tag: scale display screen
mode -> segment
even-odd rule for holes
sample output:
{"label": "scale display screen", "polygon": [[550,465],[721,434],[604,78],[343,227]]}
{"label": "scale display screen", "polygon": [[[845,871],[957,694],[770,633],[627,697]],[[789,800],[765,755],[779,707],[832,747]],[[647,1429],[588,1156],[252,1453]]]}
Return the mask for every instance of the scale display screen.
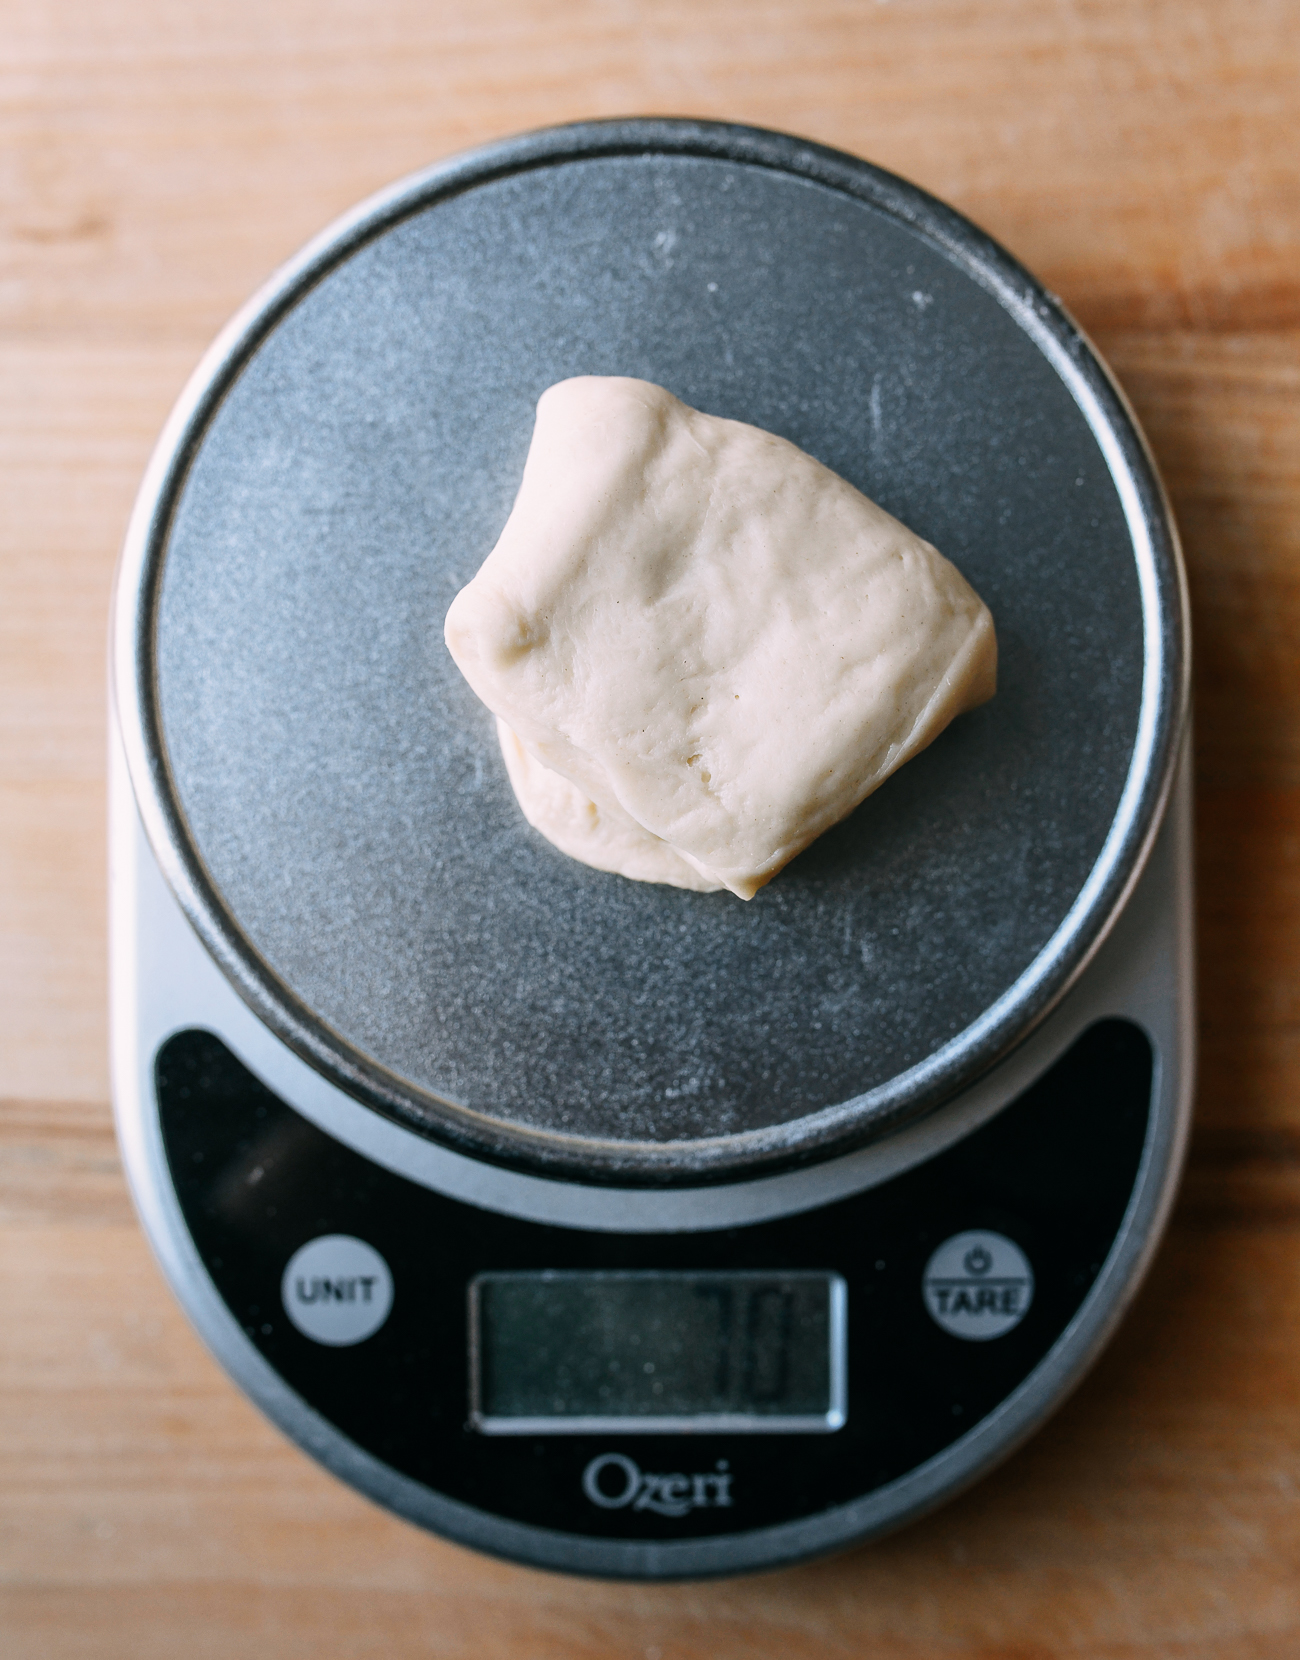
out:
{"label": "scale display screen", "polygon": [[846,1284],[838,1274],[821,1271],[768,1272],[542,1271],[483,1273],[470,1282],[471,1423],[486,1435],[718,1431],[760,1433],[831,1432],[844,1425],[846,1409]]}

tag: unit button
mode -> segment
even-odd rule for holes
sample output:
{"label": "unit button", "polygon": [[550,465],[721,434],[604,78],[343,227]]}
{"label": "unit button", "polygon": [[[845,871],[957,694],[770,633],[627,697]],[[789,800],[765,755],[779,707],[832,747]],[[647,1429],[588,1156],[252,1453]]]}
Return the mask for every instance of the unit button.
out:
{"label": "unit button", "polygon": [[371,1337],[384,1324],[393,1303],[393,1279],[385,1259],[370,1245],[351,1235],[331,1234],[315,1238],[294,1253],[284,1271],[281,1284],[282,1304],[293,1326],[313,1341],[330,1346],[350,1346]]}
{"label": "unit button", "polygon": [[949,1238],[931,1255],[923,1276],[923,1296],[930,1315],[946,1332],[965,1340],[986,1341],[1007,1334],[1021,1322],[1033,1302],[1034,1278],[1029,1261],[1017,1244],[1001,1234],[981,1230],[963,1232]]}

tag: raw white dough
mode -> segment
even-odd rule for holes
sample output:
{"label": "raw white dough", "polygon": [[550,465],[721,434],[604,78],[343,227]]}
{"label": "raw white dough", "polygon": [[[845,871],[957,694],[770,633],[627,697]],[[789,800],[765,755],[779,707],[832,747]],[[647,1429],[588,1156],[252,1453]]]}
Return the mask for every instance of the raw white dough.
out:
{"label": "raw white dough", "polygon": [[[646,873],[646,848],[612,863],[629,820],[706,879],[746,899],[963,712],[994,695],[997,645],[990,613],[953,565],[868,498],[785,440],[747,425],[695,412],[657,386],[627,378],[583,377],[554,385],[542,395],[518,498],[497,545],[447,613],[446,644],[472,688],[535,760],[570,782],[596,809],[592,836],[583,836],[577,809],[536,810],[538,828],[575,857],[646,880],[679,880]],[[548,826],[572,825],[561,842]]]}
{"label": "raw white dough", "polygon": [[569,780],[545,766],[526,750],[516,734],[498,717],[497,734],[512,788],[529,823],[564,853],[591,866],[642,881],[672,885],[700,892],[718,892],[722,884],[706,877],[680,857],[667,843],[650,834],[614,802],[599,807]]}

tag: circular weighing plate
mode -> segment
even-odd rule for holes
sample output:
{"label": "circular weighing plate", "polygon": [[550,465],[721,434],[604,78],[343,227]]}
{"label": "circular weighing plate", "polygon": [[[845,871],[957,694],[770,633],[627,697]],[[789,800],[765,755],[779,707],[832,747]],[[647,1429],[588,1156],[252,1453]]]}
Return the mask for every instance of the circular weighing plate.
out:
{"label": "circular weighing plate", "polygon": [[[484,150],[398,185],[325,234],[238,317],[197,374],[156,455],[128,541],[118,618],[119,700],[138,798],[161,864],[201,935],[248,1001],[297,1051],[372,1106],[482,1155],[591,1180],[709,1180],[836,1151],[935,1105],[992,1063],[1048,1009],[1088,958],[1141,864],[1164,802],[1185,695],[1181,569],[1158,484],[1124,403],[1068,318],[1016,263],[950,209],[866,164],[777,135],[688,122],[631,121],[553,130]],[[444,611],[499,536],[520,478],[538,395],[559,378],[587,373],[643,376],[701,409],[778,432],[838,471],[951,556],[992,608],[1001,648],[998,697],[954,726],[750,902],[636,884],[570,862],[532,831],[514,805],[488,715],[461,679],[441,641]]]}

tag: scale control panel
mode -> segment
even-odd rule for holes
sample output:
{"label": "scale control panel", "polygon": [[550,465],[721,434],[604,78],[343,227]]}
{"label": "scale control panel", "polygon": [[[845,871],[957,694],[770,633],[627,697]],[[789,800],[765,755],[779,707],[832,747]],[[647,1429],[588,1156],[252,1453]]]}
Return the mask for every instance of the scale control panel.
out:
{"label": "scale control panel", "polygon": [[395,1175],[331,1138],[271,1092],[209,1031],[176,1033],[156,1054],[157,1100],[166,1158],[186,1224],[214,1286],[246,1337],[301,1400],[374,1459],[434,1492],[518,1523],[593,1538],[653,1541],[736,1533],[818,1514],[889,1483],[943,1452],[995,1409],[1050,1352],[1096,1279],[1125,1216],[1142,1159],[1151,1107],[1152,1046],[1136,1023],[1112,1018],[1096,1022],[1032,1087],[962,1143],[867,1191],[797,1215],[719,1230],[626,1234],[541,1224],[483,1210]]}

